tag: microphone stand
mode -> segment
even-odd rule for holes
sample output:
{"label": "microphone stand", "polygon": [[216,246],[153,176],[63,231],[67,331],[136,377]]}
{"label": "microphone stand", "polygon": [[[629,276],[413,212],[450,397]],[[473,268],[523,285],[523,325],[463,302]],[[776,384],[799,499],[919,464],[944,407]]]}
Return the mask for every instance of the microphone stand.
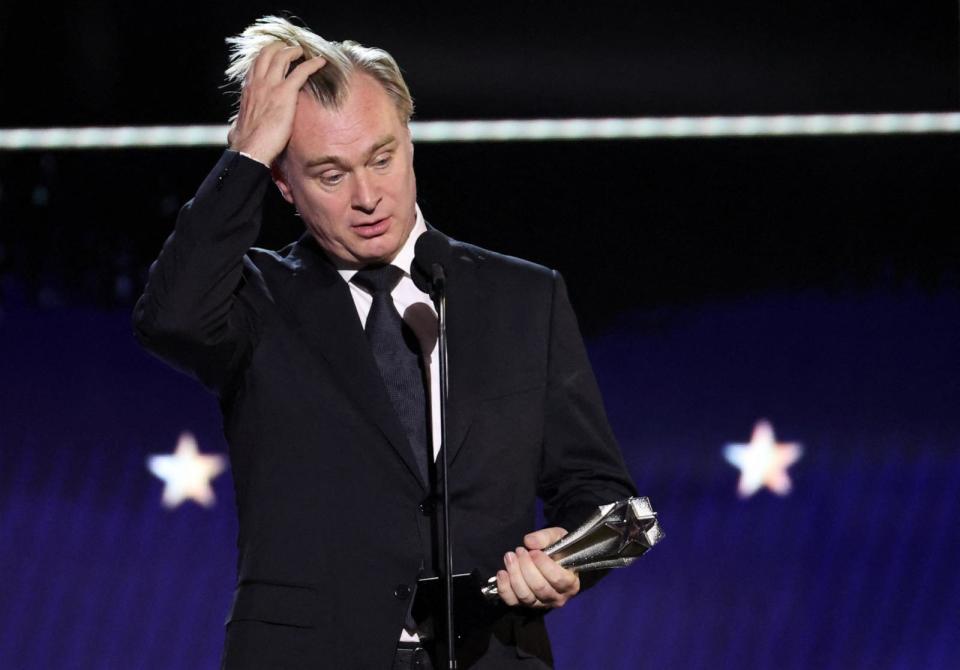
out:
{"label": "microphone stand", "polygon": [[441,562],[443,566],[443,590],[446,621],[448,670],[457,670],[455,646],[453,588],[453,567],[452,544],[450,536],[450,509],[448,480],[449,458],[446,416],[448,396],[448,376],[446,322],[446,277],[442,266],[435,262],[432,266],[432,287],[435,292],[438,311],[438,333],[440,368],[440,412],[441,434],[440,485],[442,489],[442,514],[443,542],[441,548]]}

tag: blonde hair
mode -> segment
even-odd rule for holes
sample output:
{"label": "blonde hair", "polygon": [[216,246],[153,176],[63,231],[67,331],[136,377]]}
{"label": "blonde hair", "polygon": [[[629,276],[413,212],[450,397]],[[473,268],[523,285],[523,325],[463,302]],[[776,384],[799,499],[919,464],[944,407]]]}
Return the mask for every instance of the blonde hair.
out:
{"label": "blonde hair", "polygon": [[396,61],[388,52],[378,48],[366,47],[354,41],[328,41],[304,27],[300,27],[281,17],[264,16],[248,27],[239,35],[226,39],[230,52],[230,63],[225,73],[228,85],[234,85],[240,90],[255,60],[263,48],[277,41],[302,48],[303,56],[291,65],[295,66],[306,59],[318,56],[325,58],[326,64],[309,78],[306,86],[320,104],[333,109],[339,108],[347,94],[350,76],[357,71],[367,74],[379,82],[394,103],[401,120],[408,124],[413,114],[413,101]]}

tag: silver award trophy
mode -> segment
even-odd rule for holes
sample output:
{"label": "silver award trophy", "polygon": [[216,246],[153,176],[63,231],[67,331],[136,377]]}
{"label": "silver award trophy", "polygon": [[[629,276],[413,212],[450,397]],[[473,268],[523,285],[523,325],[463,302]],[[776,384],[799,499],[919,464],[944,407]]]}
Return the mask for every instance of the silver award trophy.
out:
{"label": "silver award trophy", "polygon": [[[664,537],[648,497],[634,497],[600,506],[591,518],[578,528],[543,550],[563,567],[576,572],[624,567],[631,564]],[[491,601],[499,597],[495,576],[491,577],[482,589],[483,595]]]}

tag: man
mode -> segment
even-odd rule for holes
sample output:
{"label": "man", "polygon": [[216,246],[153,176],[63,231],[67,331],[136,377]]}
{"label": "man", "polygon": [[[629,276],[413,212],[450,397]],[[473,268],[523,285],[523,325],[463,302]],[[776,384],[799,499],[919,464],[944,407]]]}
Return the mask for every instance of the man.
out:
{"label": "man", "polygon": [[[231,77],[242,82],[239,109],[229,135],[230,148],[182,211],[135,310],[135,332],[146,348],[199,379],[219,396],[233,469],[240,526],[238,585],[228,622],[223,664],[227,668],[357,668],[430,667],[419,645],[431,650],[435,667],[443,667],[442,648],[430,635],[429,622],[411,616],[417,578],[437,570],[436,500],[431,496],[432,462],[439,450],[436,324],[432,304],[410,279],[414,242],[427,228],[418,209],[409,120],[413,103],[394,60],[387,53],[348,42],[331,43],[282,19],[267,16],[235,39]],[[448,422],[452,538],[455,571],[496,575],[501,602],[478,613],[460,643],[460,668],[549,667],[552,663],[542,615],[578,594],[581,580],[540,551],[587,518],[597,505],[635,494],[609,427],[561,277],[548,269],[451,240],[448,299],[450,394]],[[262,198],[271,179],[305,222],[308,233],[280,253],[251,248],[260,230]],[[552,526],[532,533],[537,495]]]}

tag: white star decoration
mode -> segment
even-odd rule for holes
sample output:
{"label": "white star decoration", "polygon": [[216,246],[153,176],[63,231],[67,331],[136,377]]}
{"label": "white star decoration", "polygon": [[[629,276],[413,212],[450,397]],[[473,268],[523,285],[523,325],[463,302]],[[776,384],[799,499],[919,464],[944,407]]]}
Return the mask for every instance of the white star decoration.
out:
{"label": "white star decoration", "polygon": [[210,481],[223,472],[226,467],[226,459],[220,455],[199,453],[196,440],[190,432],[184,432],[180,436],[173,455],[151,455],[147,460],[147,467],[156,476],[165,482],[162,500],[162,504],[169,509],[176,508],[185,501],[190,499],[205,507],[211,507],[215,502],[215,496]]}
{"label": "white star decoration", "polygon": [[729,463],[741,471],[737,494],[742,498],[750,497],[764,486],[778,495],[785,496],[790,492],[792,484],[786,469],[802,456],[802,446],[797,443],[777,443],[770,422],[761,419],[755,424],[750,442],[746,444],[728,444],[724,449],[724,456]]}

